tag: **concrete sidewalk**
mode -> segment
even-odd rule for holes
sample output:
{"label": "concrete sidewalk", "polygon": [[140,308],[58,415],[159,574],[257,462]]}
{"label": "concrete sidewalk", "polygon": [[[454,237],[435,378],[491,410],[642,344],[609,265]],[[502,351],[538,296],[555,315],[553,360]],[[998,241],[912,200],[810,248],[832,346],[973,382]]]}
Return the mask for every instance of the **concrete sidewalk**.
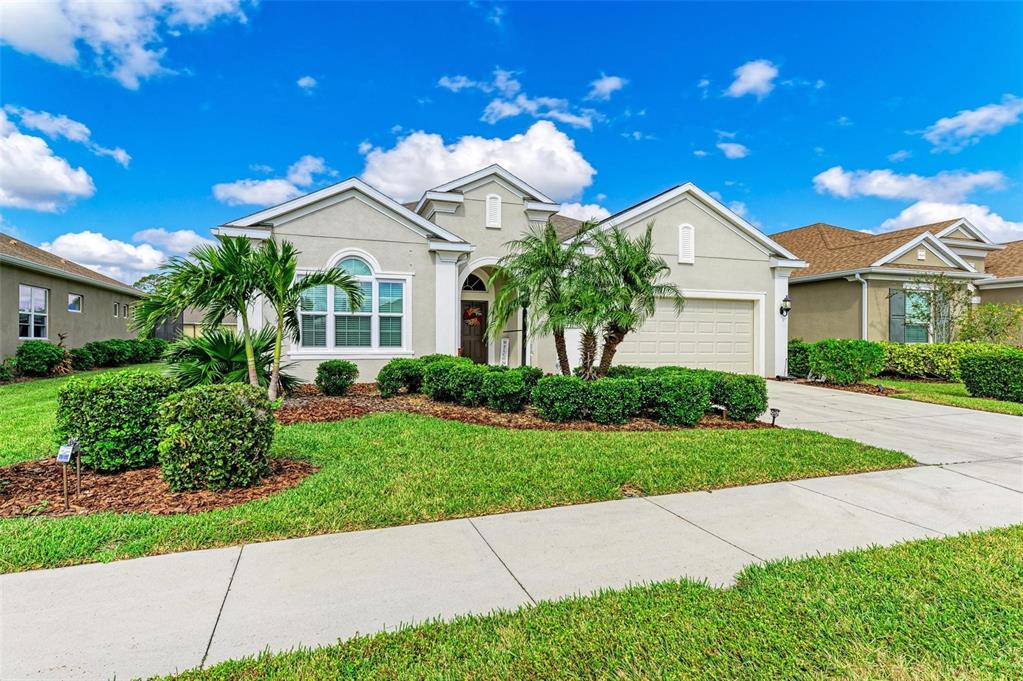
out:
{"label": "concrete sidewalk", "polygon": [[1023,456],[1023,417],[993,413],[785,382],[768,381],[769,405],[782,411],[776,423],[783,427],[813,430],[903,452],[924,464],[943,464],[1016,457]]}
{"label": "concrete sidewalk", "polygon": [[926,467],[617,501],[274,542],[93,565],[0,576],[0,679],[92,679],[163,674],[258,653],[331,644],[340,639],[422,621],[510,608],[595,590],[686,577],[725,587],[750,563],[1023,523],[1023,456],[939,467]]}

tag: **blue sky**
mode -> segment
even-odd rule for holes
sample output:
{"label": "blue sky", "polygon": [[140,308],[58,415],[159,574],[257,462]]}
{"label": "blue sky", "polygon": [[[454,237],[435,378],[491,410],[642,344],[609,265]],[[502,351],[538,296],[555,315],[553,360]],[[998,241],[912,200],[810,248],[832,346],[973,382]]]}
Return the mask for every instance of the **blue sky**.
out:
{"label": "blue sky", "polygon": [[495,160],[565,203],[575,216],[614,212],[676,183],[693,180],[769,233],[818,221],[865,229],[891,229],[965,214],[1001,241],[1023,237],[1023,3],[897,4],[388,3],[384,4],[213,1],[199,4],[166,0],[163,4],[13,3],[0,9],[0,95],[5,111],[0,123],[0,229],[129,281],[206,237],[211,226],[342,178],[359,175],[401,200]]}

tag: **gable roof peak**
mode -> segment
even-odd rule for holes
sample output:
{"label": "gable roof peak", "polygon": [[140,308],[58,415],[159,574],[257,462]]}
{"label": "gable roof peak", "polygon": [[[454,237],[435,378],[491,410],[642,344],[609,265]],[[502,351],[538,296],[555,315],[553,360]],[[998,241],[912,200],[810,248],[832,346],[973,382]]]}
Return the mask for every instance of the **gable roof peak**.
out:
{"label": "gable roof peak", "polygon": [[427,191],[434,192],[454,192],[465,186],[491,175],[496,175],[525,195],[541,203],[557,204],[557,202],[506,169],[497,162],[483,168],[430,189]]}

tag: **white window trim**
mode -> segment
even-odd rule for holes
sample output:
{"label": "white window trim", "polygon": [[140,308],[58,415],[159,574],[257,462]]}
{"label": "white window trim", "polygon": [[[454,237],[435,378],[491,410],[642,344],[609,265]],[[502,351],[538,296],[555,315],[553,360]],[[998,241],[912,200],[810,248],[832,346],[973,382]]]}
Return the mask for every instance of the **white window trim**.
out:
{"label": "white window trim", "polygon": [[113,316],[115,318],[119,318],[119,303],[116,302],[112,305],[114,305]]}
{"label": "white window trim", "polygon": [[67,297],[76,296],[79,298],[79,310],[72,310],[70,307],[70,299],[68,302],[68,307],[67,312],[75,314],[82,314],[84,311],[84,295],[75,293],[69,292]]}
{"label": "white window trim", "polygon": [[[678,226],[678,264],[695,264],[695,229],[693,225],[685,223]],[[689,243],[689,252],[688,256],[684,256],[684,243],[687,236]]]}
{"label": "white window trim", "polygon": [[[20,297],[20,287],[23,286],[30,289],[36,289],[44,291],[45,305],[45,312],[41,314],[36,313],[30,310],[26,313],[30,315],[29,324],[30,331],[35,328],[34,319],[37,316],[45,317],[46,321],[45,327],[47,333],[43,336],[21,336],[19,332],[18,340],[48,340],[48,334],[50,329],[49,318],[49,296],[50,292],[47,288],[25,284],[19,284],[19,299]],[[18,307],[19,318],[18,323],[20,332],[20,315],[25,313]],[[31,304],[31,295],[30,297],[30,306]]]}
{"label": "white window trim", "polygon": [[[485,227],[492,229],[500,229],[502,221],[502,204],[501,197],[496,194],[488,194],[485,199],[485,204],[484,208],[485,212]],[[496,200],[497,206],[496,221],[490,221],[490,205],[492,200]]]}

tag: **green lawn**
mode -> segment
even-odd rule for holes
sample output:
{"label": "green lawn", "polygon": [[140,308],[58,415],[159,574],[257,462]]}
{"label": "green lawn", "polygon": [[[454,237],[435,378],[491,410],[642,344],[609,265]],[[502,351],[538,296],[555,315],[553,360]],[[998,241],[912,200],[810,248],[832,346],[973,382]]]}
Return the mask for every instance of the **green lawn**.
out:
{"label": "green lawn", "polygon": [[[52,433],[57,405],[57,393],[60,386],[67,381],[67,377],[28,381],[0,386],[0,466],[9,465],[21,461],[56,454],[56,448]],[[147,371],[160,371],[165,365],[158,363],[125,367]],[[79,376],[88,376],[117,369],[105,369],[75,374]]]}
{"label": "green lawn", "polygon": [[1023,665],[1023,525],[984,533],[747,568],[733,589],[719,590],[691,582],[671,582],[535,606],[510,613],[465,618],[356,639],[331,647],[224,663],[207,670],[187,672],[180,679],[327,679],[352,678],[467,679],[707,679],[999,679],[1018,678]]}
{"label": "green lawn", "polygon": [[894,379],[879,377],[874,382],[906,392],[892,396],[898,399],[905,399],[999,413],[1023,416],[1023,403],[1004,401],[970,396],[963,383],[950,383],[916,380]]}

